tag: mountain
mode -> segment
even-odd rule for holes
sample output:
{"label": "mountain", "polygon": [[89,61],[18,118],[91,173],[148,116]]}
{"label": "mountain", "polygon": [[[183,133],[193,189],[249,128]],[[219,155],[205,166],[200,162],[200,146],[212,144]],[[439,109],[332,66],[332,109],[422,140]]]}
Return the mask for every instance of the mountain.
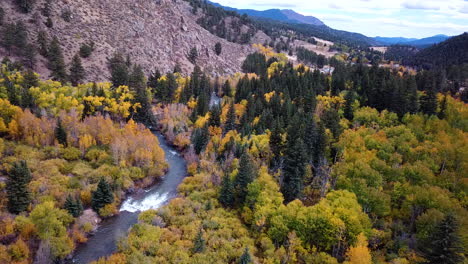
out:
{"label": "mountain", "polygon": [[376,37],[373,39],[384,45],[388,45],[401,44],[412,46],[420,48],[425,48],[434,44],[436,44],[444,41],[448,39],[450,37],[446,35],[439,34],[434,36],[420,39],[414,38],[392,37]]}
{"label": "mountain", "polygon": [[[263,43],[270,38],[256,30],[249,30],[253,27],[246,24],[236,23],[241,33],[248,30],[250,34],[245,45],[226,40],[211,33],[198,23],[199,18],[203,15],[200,10],[197,14],[193,13],[192,7],[188,1],[159,0],[151,1],[116,0],[100,0],[98,4],[92,4],[87,0],[61,1],[52,1],[48,17],[44,15],[43,9],[47,0],[37,0],[32,11],[26,14],[19,11],[13,1],[2,1],[2,7],[5,14],[4,23],[0,27],[0,33],[11,22],[23,21],[28,33],[28,39],[30,43],[36,43],[38,32],[44,31],[51,40],[54,35],[59,39],[67,65],[71,62],[71,58],[79,51],[81,45],[91,41],[95,43],[95,49],[89,58],[83,58],[83,65],[86,71],[87,80],[96,81],[106,80],[109,76],[107,61],[117,51],[129,55],[133,62],[140,64],[146,73],[156,68],[165,73],[173,70],[176,63],[181,66],[183,73],[190,73],[195,65],[188,58],[189,51],[195,47],[199,53],[196,63],[208,73],[215,75],[231,74],[240,71],[243,60],[248,54],[254,51],[250,43]],[[33,69],[46,78],[50,75],[47,66],[48,61],[46,57],[36,55],[37,64]],[[9,56],[14,59],[13,54],[0,46],[0,59],[5,56]],[[215,54],[214,47],[217,42],[221,43],[223,52],[219,56]],[[64,10],[68,10],[71,14],[68,23],[63,17]],[[227,23],[223,31],[232,32],[231,24]],[[54,23],[49,27],[44,24],[48,18]],[[241,19],[237,17],[232,17],[228,20],[236,22]],[[257,35],[263,36],[259,40],[255,40]]]}
{"label": "mountain", "polygon": [[445,41],[422,50],[409,59],[408,64],[428,69],[444,67],[444,68],[448,67],[452,65],[460,65],[468,62],[468,32],[458,36],[452,37]]}
{"label": "mountain", "polygon": [[400,44],[418,40],[417,38],[413,38],[395,37],[382,37],[378,36],[374,38],[374,39],[379,42],[387,45]]}
{"label": "mountain", "polygon": [[311,16],[306,16],[298,13],[293,10],[289,9],[270,9],[262,11],[255,10],[251,9],[238,9],[230,7],[223,6],[219,4],[214,2],[209,2],[215,6],[220,7],[226,10],[234,11],[240,14],[245,14],[251,17],[257,17],[276,20],[279,21],[293,23],[300,23],[314,25],[319,26],[323,26],[325,25],[322,21],[315,17]]}

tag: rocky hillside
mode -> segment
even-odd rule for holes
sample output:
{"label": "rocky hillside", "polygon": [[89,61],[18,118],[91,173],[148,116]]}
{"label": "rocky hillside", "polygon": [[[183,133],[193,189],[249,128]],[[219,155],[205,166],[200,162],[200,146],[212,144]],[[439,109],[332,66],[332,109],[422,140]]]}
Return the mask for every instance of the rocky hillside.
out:
{"label": "rocky hillside", "polygon": [[[177,63],[181,66],[183,73],[192,72],[194,65],[188,58],[188,54],[193,47],[197,48],[199,55],[196,62],[207,72],[213,75],[231,74],[241,70],[241,64],[244,58],[253,51],[251,43],[263,43],[270,38],[261,32],[256,32],[250,43],[243,45],[229,42],[212,34],[196,23],[197,19],[204,14],[194,14],[193,10],[187,2],[180,0],[61,0],[51,1],[50,16],[53,23],[53,27],[47,27],[45,22],[47,18],[42,11],[46,0],[37,0],[32,11],[26,14],[20,13],[12,0],[2,0],[2,6],[5,12],[5,22],[21,20],[25,21],[30,42],[36,43],[37,33],[42,30],[48,33],[49,37],[55,36],[59,38],[64,52],[66,63],[70,63],[72,57],[78,52],[81,45],[90,41],[95,42],[95,49],[91,56],[82,61],[87,73],[87,80],[104,80],[108,78],[107,59],[117,51],[129,54],[133,62],[140,64],[148,71],[156,68],[163,72],[171,71]],[[46,66],[46,59],[37,54],[38,61],[34,70],[47,78],[49,73]],[[222,50],[220,56],[216,55],[214,48],[217,42],[221,42]],[[0,49],[0,58],[6,56],[7,52]],[[64,12],[69,14],[68,23],[63,17]]]}

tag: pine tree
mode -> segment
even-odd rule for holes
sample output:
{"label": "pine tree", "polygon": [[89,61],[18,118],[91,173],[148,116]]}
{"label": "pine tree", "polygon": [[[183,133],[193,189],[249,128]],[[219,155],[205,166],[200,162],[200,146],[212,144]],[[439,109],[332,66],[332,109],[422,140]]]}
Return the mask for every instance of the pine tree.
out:
{"label": "pine tree", "polygon": [[22,85],[23,90],[22,88],[21,104],[22,108],[32,108],[34,105],[34,99],[32,95],[30,94],[29,89],[32,87],[36,87],[39,85],[39,81],[38,77],[32,70],[28,70],[24,75],[24,79]]}
{"label": "pine tree", "polygon": [[92,194],[92,204],[91,206],[94,211],[97,212],[107,204],[111,204],[114,200],[113,194],[111,189],[107,181],[103,178],[101,178],[96,190]]}
{"label": "pine tree", "polygon": [[52,79],[62,82],[66,82],[67,76],[65,69],[65,64],[63,55],[61,47],[59,41],[57,37],[54,37],[49,47],[48,52],[49,65],[48,66],[51,71],[51,75]]}
{"label": "pine tree", "polygon": [[192,143],[194,147],[195,152],[197,155],[201,153],[203,151],[209,140],[209,135],[208,124],[205,124],[203,128],[196,128],[192,135]]}
{"label": "pine tree", "polygon": [[129,69],[122,54],[120,53],[115,53],[112,58],[108,60],[109,67],[111,74],[111,81],[114,87],[118,87],[124,85],[128,85],[129,77]]}
{"label": "pine tree", "polygon": [[221,204],[226,207],[232,207],[233,205],[234,200],[233,193],[233,184],[228,173],[225,173],[225,174],[222,180],[220,192],[218,199]]}
{"label": "pine tree", "polygon": [[48,37],[46,32],[44,31],[39,31],[37,37],[37,43],[40,56],[41,55],[45,57],[48,57]]}
{"label": "pine tree", "polygon": [[202,228],[200,228],[195,238],[193,244],[194,242],[194,246],[192,249],[192,253],[194,254],[198,253],[202,253],[205,249],[205,243],[206,243],[204,239],[203,238],[203,232]]}
{"label": "pine tree", "polygon": [[281,126],[279,122],[280,121],[274,121],[273,130],[272,128],[270,139],[270,148],[272,152],[273,155],[271,163],[271,168],[275,169],[279,168],[281,164],[281,154],[284,148],[283,141]]}
{"label": "pine tree", "polygon": [[330,129],[335,139],[338,139],[342,131],[340,123],[340,118],[338,112],[338,111],[333,108],[330,108],[323,113],[322,117],[322,121],[324,124],[326,128]]}
{"label": "pine tree", "polygon": [[57,122],[55,130],[55,136],[59,144],[61,144],[66,147],[67,145],[67,134],[64,128],[63,127],[60,119],[58,119]]}
{"label": "pine tree", "polygon": [[196,63],[199,53],[198,55],[198,51],[196,47],[193,47],[190,51],[188,55],[188,57],[189,61],[193,63],[194,64]]}
{"label": "pine tree", "polygon": [[436,114],[437,106],[437,93],[436,91],[435,84],[432,78],[428,77],[428,80],[425,81],[425,85],[424,89],[426,93],[423,97],[422,95],[420,106],[421,104],[421,109],[424,114],[430,115],[434,115]]}
{"label": "pine tree", "polygon": [[1,6],[0,9],[0,26],[3,25],[5,14],[5,12],[3,8]]}
{"label": "pine tree", "polygon": [[429,238],[427,243],[421,248],[422,254],[428,264],[438,264],[442,263],[447,264],[452,264],[463,263],[464,259],[463,255],[464,251],[460,237],[458,234],[458,224],[455,218],[452,214],[448,214],[436,227],[434,231]]}
{"label": "pine tree", "polygon": [[235,196],[236,205],[240,205],[244,204],[246,197],[248,192],[247,187],[254,179],[255,175],[255,171],[250,157],[248,153],[244,152],[240,159],[239,166],[239,170],[237,175],[235,178],[233,185]]}
{"label": "pine tree", "polygon": [[217,42],[215,45],[215,53],[219,56],[221,54],[222,50],[222,46],[220,42]]}
{"label": "pine tree", "polygon": [[26,161],[14,162],[12,168],[8,174],[8,178],[6,184],[6,189],[8,201],[7,206],[10,213],[17,214],[26,211],[31,201],[31,197],[28,185],[32,178],[31,173],[27,165]]}
{"label": "pine tree", "polygon": [[301,197],[304,185],[304,179],[306,171],[305,169],[307,160],[306,150],[302,139],[298,138],[299,139],[295,139],[293,145],[288,142],[288,147],[285,154],[283,172],[283,181],[281,187],[281,192],[284,194],[285,202],[289,202],[295,199]]}
{"label": "pine tree", "polygon": [[83,208],[78,204],[78,202],[79,200],[81,205],[81,202],[78,198],[78,201],[75,201],[70,194],[69,194],[66,199],[65,204],[64,202],[64,207],[69,213],[71,215],[74,217],[76,217],[80,216],[81,213]]}
{"label": "pine tree", "polygon": [[318,136],[318,129],[317,124],[313,116],[309,116],[306,120],[306,126],[305,131],[304,142],[309,158],[309,162],[313,161],[315,155]]}
{"label": "pine tree", "polygon": [[353,120],[354,116],[353,108],[353,104],[355,99],[355,94],[353,90],[348,90],[345,96],[344,115],[345,118],[351,121]]}
{"label": "pine tree", "polygon": [[252,258],[249,252],[249,249],[247,248],[245,248],[244,252],[241,256],[239,260],[239,264],[251,264],[252,262]]}
{"label": "pine tree", "polygon": [[149,124],[155,124],[155,119],[152,113],[151,108],[151,98],[147,90],[146,85],[145,76],[142,69],[140,65],[135,65],[131,74],[129,77],[129,86],[135,93],[135,100],[134,98],[135,103],[139,103],[141,107],[137,109],[137,112],[134,119],[142,123]]}
{"label": "pine tree", "polygon": [[72,62],[70,68],[70,80],[73,86],[76,86],[81,83],[85,76],[85,71],[82,65],[81,59],[79,55],[77,54],[73,57]]}
{"label": "pine tree", "polygon": [[227,79],[226,81],[223,86],[223,88],[222,86],[224,96],[232,97],[232,91],[230,83]]}
{"label": "pine tree", "polygon": [[28,13],[32,10],[34,6],[36,1],[34,0],[15,0],[15,1],[17,5],[23,13]]}
{"label": "pine tree", "polygon": [[210,112],[209,125],[212,126],[218,127],[221,125],[221,121],[220,117],[221,113],[221,110],[219,105],[214,105],[211,110]]}
{"label": "pine tree", "polygon": [[316,140],[314,146],[313,161],[314,165],[316,165],[320,163],[320,161],[324,159],[326,155],[327,137],[325,129],[323,123],[319,123],[318,128],[316,135]]}
{"label": "pine tree", "polygon": [[227,114],[227,119],[225,124],[225,128],[224,130],[226,134],[228,131],[235,130],[236,128],[236,116],[234,104],[235,103],[231,102],[230,107]]}

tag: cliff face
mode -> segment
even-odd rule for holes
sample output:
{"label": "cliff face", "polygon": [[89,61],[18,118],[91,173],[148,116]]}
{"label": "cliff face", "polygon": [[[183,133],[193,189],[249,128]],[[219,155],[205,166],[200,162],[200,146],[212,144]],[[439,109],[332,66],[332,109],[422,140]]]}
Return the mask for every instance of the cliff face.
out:
{"label": "cliff face", "polygon": [[[2,6],[6,12],[6,21],[22,20],[26,23],[31,41],[35,41],[38,30],[43,30],[47,32],[50,38],[57,35],[61,43],[67,64],[71,61],[71,57],[78,52],[81,44],[91,41],[95,42],[95,50],[89,58],[83,59],[83,65],[87,72],[87,80],[106,80],[109,75],[107,67],[107,58],[117,51],[130,55],[133,62],[142,65],[147,72],[157,68],[163,73],[172,70],[176,64],[180,64],[184,73],[191,72],[194,66],[187,58],[190,50],[195,46],[199,53],[197,64],[207,72],[213,75],[231,74],[240,70],[243,59],[253,50],[250,44],[242,45],[229,42],[212,34],[197,24],[196,20],[200,14],[193,15],[189,4],[181,0],[60,0],[52,1],[51,12],[50,16],[54,24],[52,28],[45,27],[46,18],[41,13],[45,0],[38,0],[33,11],[28,14],[18,13],[12,0],[3,0]],[[34,69],[47,79],[49,73],[46,67],[46,60],[38,55],[38,62]],[[257,32],[251,43],[262,43],[269,38],[261,32]],[[222,44],[222,52],[218,57],[213,48],[218,41]],[[70,11],[71,17],[70,22],[66,22],[61,15],[66,10]],[[0,51],[0,56],[5,55],[5,51]]]}

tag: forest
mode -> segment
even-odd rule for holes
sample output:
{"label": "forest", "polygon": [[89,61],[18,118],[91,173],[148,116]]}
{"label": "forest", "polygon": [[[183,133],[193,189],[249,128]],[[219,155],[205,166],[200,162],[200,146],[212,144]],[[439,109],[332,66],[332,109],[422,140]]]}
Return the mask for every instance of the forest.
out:
{"label": "forest", "polygon": [[[151,129],[161,130],[168,142],[180,151],[187,163],[187,176],[178,188],[178,196],[159,209],[142,212],[126,237],[120,239],[115,254],[97,260],[94,264],[139,263],[169,263],[362,264],[465,263],[468,244],[467,180],[468,168],[468,90],[460,88],[467,82],[466,58],[455,59],[455,51],[444,59],[441,52],[447,45],[459,49],[466,34],[417,54],[424,57],[414,70],[379,67],[381,53],[354,48],[365,44],[365,38],[346,43],[349,34],[331,31],[352,48],[337,43],[333,48],[347,51],[351,62],[334,57],[329,60],[305,49],[296,49],[300,64],[293,65],[282,52],[289,47],[255,45],[256,52],[246,57],[241,72],[230,76],[211,76],[198,66],[186,77],[177,69],[162,73],[155,67],[149,75],[125,53],[115,53],[106,60],[110,73],[108,82],[87,82],[81,59],[92,55],[94,43],[84,43],[69,65],[65,63],[59,38],[40,32],[34,44],[29,43],[24,23],[3,22],[1,9],[2,47],[12,54],[19,54],[18,60],[2,59],[0,74],[0,263],[63,263],[97,228],[96,221],[117,215],[121,203],[130,193],[158,183],[168,168],[164,153]],[[312,35],[330,33],[327,28],[320,29],[272,24],[267,21],[254,22],[195,0],[190,2],[194,13],[205,12],[198,22],[215,34],[235,42],[248,43],[253,31],[251,25],[276,32],[294,30],[307,39]],[[32,71],[35,55],[30,45],[35,45],[46,60],[52,76],[48,79]],[[333,74],[324,74],[313,66],[328,64],[334,67]],[[32,1],[17,1],[22,11],[29,12]],[[231,14],[235,18],[229,28],[222,22]],[[220,103],[210,103],[213,94],[220,98]],[[434,65],[429,65],[426,59],[434,56]]]}

